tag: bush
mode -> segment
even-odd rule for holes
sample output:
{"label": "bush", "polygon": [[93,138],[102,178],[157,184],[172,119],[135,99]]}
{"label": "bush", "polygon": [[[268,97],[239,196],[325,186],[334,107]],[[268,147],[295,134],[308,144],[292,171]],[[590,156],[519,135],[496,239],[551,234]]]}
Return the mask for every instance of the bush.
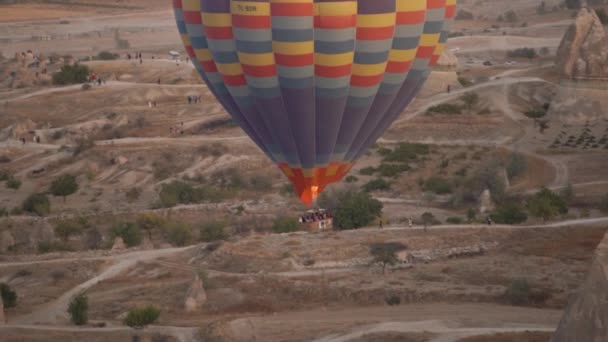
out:
{"label": "bush", "polygon": [[524,155],[517,153],[513,153],[506,168],[507,174],[510,180],[520,176],[526,171],[527,165],[527,161]]}
{"label": "bush", "polygon": [[383,163],[377,168],[377,172],[383,177],[387,177],[394,178],[399,176],[404,172],[409,171],[410,169],[409,165],[402,163]]}
{"label": "bush", "polygon": [[40,193],[30,195],[22,204],[22,209],[26,212],[39,215],[40,216],[44,216],[50,214],[51,210],[51,205],[49,200],[46,194]]}
{"label": "bush", "polygon": [[524,210],[520,205],[514,203],[511,203],[500,206],[491,216],[493,222],[501,224],[508,224],[510,225],[523,223],[528,220],[528,216]]}
{"label": "bush", "polygon": [[66,65],[62,66],[61,70],[53,75],[53,84],[58,85],[65,85],[83,83],[87,82],[89,77],[90,69],[85,65],[75,64],[73,65]]}
{"label": "bush", "polygon": [[68,308],[68,312],[70,315],[71,320],[74,324],[79,326],[84,325],[88,322],[88,298],[85,294],[80,294],[72,299],[70,303]]}
{"label": "bush", "polygon": [[477,93],[471,92],[467,92],[459,99],[464,103],[464,107],[468,110],[472,110],[474,106],[478,104],[479,102],[479,96]]}
{"label": "bush", "polygon": [[437,225],[441,223],[441,222],[437,220],[437,219],[433,214],[429,212],[426,212],[421,215],[421,219],[422,223],[425,228],[425,230],[428,226]]}
{"label": "bush", "polygon": [[299,230],[299,225],[297,220],[293,218],[287,217],[279,217],[274,220],[273,224],[272,229],[275,233],[285,233],[294,232]]}
{"label": "bush", "polygon": [[517,48],[519,49],[512,50],[507,52],[507,56],[510,58],[524,58],[533,59],[537,57],[537,53],[535,49],[533,48]]}
{"label": "bush", "polygon": [[385,302],[390,306],[394,306],[402,304],[401,303],[401,299],[400,297],[396,295],[393,295],[386,298],[385,297]]}
{"label": "bush", "polygon": [[465,88],[469,87],[473,85],[473,82],[470,80],[464,77],[458,77],[458,79],[457,79],[461,86],[465,87]]}
{"label": "bush", "polygon": [[114,227],[112,231],[112,235],[114,238],[121,237],[126,245],[126,246],[131,247],[136,246],[140,244],[142,240],[142,236],[141,231],[137,225],[133,223],[129,222],[130,223],[122,223]]}
{"label": "bush", "polygon": [[333,214],[333,224],[336,229],[355,229],[367,226],[373,223],[382,213],[383,206],[381,202],[373,198],[369,193],[363,192],[351,188],[349,189],[343,189],[330,192],[323,192],[319,197],[317,202],[320,207],[327,209]]}
{"label": "bush", "polygon": [[172,207],[181,204],[189,204],[207,202],[219,202],[226,198],[231,192],[230,186],[226,186],[223,190],[208,186],[201,186],[196,188],[189,184],[181,181],[174,181],[170,183],[162,185],[159,195],[159,199],[161,207]]}
{"label": "bush", "polygon": [[373,262],[381,265],[382,267],[383,275],[385,272],[385,270],[388,265],[394,265],[398,262],[397,255],[397,251],[405,249],[407,247],[399,243],[383,243],[381,244],[377,244],[370,246],[370,253],[373,258]]}
{"label": "bush", "polygon": [[191,227],[183,222],[170,222],[165,228],[165,235],[167,240],[172,244],[178,246],[183,246],[190,242],[192,238]]}
{"label": "bush", "polygon": [[17,303],[17,295],[15,291],[7,284],[3,283],[0,283],[0,296],[2,297],[4,308],[11,308],[16,307]]}
{"label": "bush", "polygon": [[9,189],[17,190],[21,187],[22,183],[22,182],[17,179],[13,177],[10,177],[6,182],[6,187]]}
{"label": "bush", "polygon": [[604,8],[597,8],[596,10],[595,8],[596,13],[603,25],[608,25],[608,14]]}
{"label": "bush", "polygon": [[369,176],[373,175],[376,171],[377,170],[373,167],[367,167],[365,168],[364,168],[359,171],[360,175]]}
{"label": "bush", "polygon": [[547,113],[547,111],[543,109],[532,109],[525,112],[524,111],[524,115],[528,117],[528,118],[535,119],[543,118]]}
{"label": "bush", "polygon": [[78,235],[82,234],[87,227],[86,222],[82,221],[74,220],[65,220],[67,221],[62,221],[56,224],[54,231],[57,236],[61,238],[64,242],[68,240],[71,236]]}
{"label": "bush", "polygon": [[38,253],[43,254],[49,253],[57,251],[70,251],[70,248],[66,244],[58,242],[52,241],[42,241],[38,242],[37,247]]}
{"label": "bush", "polygon": [[227,238],[227,234],[225,232],[225,223],[221,221],[213,221],[205,223],[201,226],[200,233],[200,237],[201,241],[208,242],[223,240]]}
{"label": "bush", "polygon": [[568,213],[568,206],[565,200],[557,194],[544,187],[541,191],[528,200],[528,209],[531,215],[538,218],[541,218],[545,221],[551,219],[559,214],[564,215]]}
{"label": "bush", "polygon": [[390,182],[387,181],[381,178],[377,178],[368,182],[363,186],[363,190],[366,192],[379,191],[383,191],[390,190]]}
{"label": "bush", "polygon": [[96,57],[97,60],[115,60],[119,58],[119,55],[117,54],[112,53],[108,51],[102,51],[98,53]]}
{"label": "bush", "polygon": [[268,190],[272,188],[272,181],[268,176],[262,175],[255,175],[249,179],[249,185],[252,190],[259,192],[265,192],[270,191]]}
{"label": "bush", "polygon": [[427,115],[438,114],[445,114],[449,115],[454,114],[461,114],[463,109],[461,106],[454,104],[449,104],[445,103],[447,104],[441,104],[433,106],[428,108],[426,112]]}
{"label": "bush", "polygon": [[462,218],[458,217],[450,217],[445,221],[449,224],[454,224],[459,225],[457,224],[461,224],[465,221]]}
{"label": "bush", "polygon": [[417,160],[419,156],[423,155],[427,155],[430,153],[430,149],[428,145],[421,144],[405,143],[400,143],[392,152],[385,157],[384,161],[389,162],[405,162]]}
{"label": "bush", "polygon": [[506,294],[507,298],[512,305],[524,305],[529,303],[530,299],[530,285],[526,279],[516,279],[512,281],[507,289]]}
{"label": "bush", "polygon": [[350,175],[346,177],[345,180],[346,183],[354,183],[358,181],[359,180],[356,176]]}
{"label": "bush", "polygon": [[439,195],[448,194],[452,193],[452,186],[449,181],[441,177],[434,176],[425,181],[423,189],[428,192],[431,192]]}
{"label": "bush", "polygon": [[162,216],[152,213],[143,213],[139,215],[136,220],[136,223],[139,228],[144,230],[148,233],[148,237],[152,240],[152,232],[165,226],[167,221]]}
{"label": "bush", "polygon": [[457,20],[473,20],[474,18],[474,14],[465,10],[459,10],[456,15],[454,19]]}
{"label": "bush", "polygon": [[124,320],[123,323],[128,326],[137,329],[142,328],[157,321],[157,320],[160,315],[160,310],[153,306],[149,306],[142,308],[136,308],[129,311],[127,316]]}
{"label": "bush", "polygon": [[142,191],[139,187],[132,187],[134,188],[130,188],[125,194],[126,198],[128,202],[132,203],[139,199],[141,195]]}
{"label": "bush", "polygon": [[506,13],[505,12],[504,18],[507,22],[511,22],[512,23],[518,21],[519,19],[516,13],[512,10],[511,10]]}
{"label": "bush", "polygon": [[65,202],[67,196],[71,195],[77,192],[79,187],[75,176],[67,174],[60,177],[53,182],[50,187],[50,193],[54,195],[54,196],[63,197]]}

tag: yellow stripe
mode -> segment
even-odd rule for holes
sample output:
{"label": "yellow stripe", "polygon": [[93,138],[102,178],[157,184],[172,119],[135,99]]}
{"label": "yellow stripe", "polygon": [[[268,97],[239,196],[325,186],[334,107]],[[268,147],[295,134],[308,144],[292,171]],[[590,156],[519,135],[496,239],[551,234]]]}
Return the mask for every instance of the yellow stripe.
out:
{"label": "yellow stripe", "polygon": [[394,49],[390,50],[388,59],[391,61],[402,62],[410,61],[414,59],[416,55],[417,51],[417,47],[413,49],[403,50],[396,50]]}
{"label": "yellow stripe", "polygon": [[421,37],[419,46],[433,46],[437,45],[438,41],[439,41],[440,35],[439,33],[435,34],[423,34]]}
{"label": "yellow stripe", "polygon": [[394,26],[396,19],[396,14],[394,11],[393,13],[377,14],[359,14],[357,17],[357,27],[379,27]]}
{"label": "yellow stripe", "polygon": [[231,13],[238,15],[261,16],[270,16],[270,3],[260,3],[240,1],[231,1]]}
{"label": "yellow stripe", "polygon": [[191,44],[191,40],[189,35],[187,34],[182,34],[181,37],[183,42],[185,46],[190,46]]}
{"label": "yellow stripe", "polygon": [[446,5],[450,6],[451,5],[456,5],[457,1],[458,0],[447,0]]}
{"label": "yellow stripe", "polygon": [[273,51],[276,53],[288,55],[296,55],[309,54],[314,52],[314,41],[302,42],[283,42],[273,41],[272,45],[273,47]]}
{"label": "yellow stripe", "polygon": [[254,54],[238,52],[238,56],[241,64],[256,66],[260,66],[269,65],[275,64],[274,58],[274,54],[272,53]]}
{"label": "yellow stripe", "polygon": [[373,76],[377,75],[382,74],[385,72],[387,63],[385,62],[386,63],[372,64],[353,64],[353,70],[352,74],[354,75],[361,76]]}
{"label": "yellow stripe", "polygon": [[222,27],[231,26],[232,24],[231,18],[231,14],[223,13],[202,13],[202,20],[204,25],[214,27]]}
{"label": "yellow stripe", "polygon": [[314,10],[314,15],[333,16],[344,16],[357,14],[357,2],[329,2],[325,3],[315,3]]}
{"label": "yellow stripe", "polygon": [[445,45],[446,44],[438,44],[435,48],[434,53],[432,54],[437,55],[441,55],[444,49]]}
{"label": "yellow stripe", "polygon": [[271,3],[309,3],[313,1],[314,0],[270,0]]}
{"label": "yellow stripe", "polygon": [[293,177],[294,175],[292,171],[289,167],[283,167],[281,168],[285,174],[289,177]]}
{"label": "yellow stripe", "polygon": [[182,6],[183,10],[188,11],[200,11],[201,7],[200,4],[201,4],[200,0],[182,0]]}
{"label": "yellow stripe", "polygon": [[329,166],[326,171],[326,176],[329,177],[336,175],[337,172],[339,168],[338,166]]}
{"label": "yellow stripe", "polygon": [[195,49],[195,55],[196,55],[198,60],[201,61],[208,61],[213,60],[213,58],[211,52],[207,49]]}
{"label": "yellow stripe", "polygon": [[340,66],[350,64],[352,64],[354,57],[354,52],[346,52],[348,53],[336,54],[331,54],[315,53],[315,64],[323,66]]}
{"label": "yellow stripe", "polygon": [[396,11],[399,12],[406,12],[415,11],[426,10],[426,0],[397,0],[396,7]]}
{"label": "yellow stripe", "polygon": [[225,75],[231,75],[231,76],[244,74],[240,63],[222,64],[216,63],[219,72]]}

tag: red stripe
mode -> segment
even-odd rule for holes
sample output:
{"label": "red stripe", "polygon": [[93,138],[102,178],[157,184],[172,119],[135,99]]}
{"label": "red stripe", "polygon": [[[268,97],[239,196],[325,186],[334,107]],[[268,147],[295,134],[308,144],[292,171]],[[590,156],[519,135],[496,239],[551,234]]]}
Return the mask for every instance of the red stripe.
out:
{"label": "red stripe", "polygon": [[357,39],[362,40],[373,40],[388,39],[393,38],[394,34],[394,26],[390,26],[386,27],[379,27],[375,28],[359,27],[357,29]]}
{"label": "red stripe", "polygon": [[346,64],[348,65],[336,66],[327,66],[315,65],[315,74],[318,76],[332,78],[342,77],[350,75],[352,72],[352,64]]}
{"label": "red stripe", "polygon": [[366,76],[352,75],[351,78],[351,85],[365,87],[374,86],[380,83],[383,78],[384,73],[379,75],[370,76]]}
{"label": "red stripe", "polygon": [[425,21],[426,15],[426,13],[423,9],[422,11],[408,12],[398,12],[396,15],[396,24],[399,25],[417,24],[422,23]]}
{"label": "red stripe", "polygon": [[418,58],[431,58],[435,49],[435,46],[420,46],[418,49],[416,56]]}
{"label": "red stripe", "polygon": [[182,1],[180,0],[173,0],[173,7],[177,9],[182,9]]}
{"label": "red stripe", "polygon": [[312,65],[314,62],[314,54],[310,54],[300,55],[293,55],[275,54],[275,61],[277,65],[297,67],[301,66]]}
{"label": "red stripe", "polygon": [[436,65],[437,64],[440,57],[439,55],[433,55],[431,58],[429,65],[430,67],[431,65],[431,67]]}
{"label": "red stripe", "polygon": [[275,76],[276,74],[276,69],[275,65],[256,66],[250,65],[242,64],[243,71],[245,75],[256,77],[268,77]]}
{"label": "red stripe", "polygon": [[427,0],[427,9],[433,9],[442,8],[446,6],[446,0]]}
{"label": "red stripe", "polygon": [[212,60],[208,60],[210,61],[199,61],[203,70],[206,72],[217,72],[218,70],[216,65],[214,61]]}
{"label": "red stripe", "polygon": [[269,16],[262,16],[240,15],[232,15],[232,23],[234,27],[259,29],[264,28],[271,28],[271,20]]}
{"label": "red stripe", "polygon": [[446,7],[446,11],[445,18],[450,19],[455,17],[456,11],[456,7],[455,5],[451,5]]}
{"label": "red stripe", "polygon": [[356,26],[356,15],[349,16],[314,16],[314,27],[317,28],[336,29],[347,28]]}
{"label": "red stripe", "polygon": [[183,11],[183,14],[185,23],[190,24],[202,24],[202,20],[201,13],[198,11]]}
{"label": "red stripe", "polygon": [[271,12],[273,16],[310,16],[314,15],[314,10],[313,3],[312,2],[308,3],[271,3]]}
{"label": "red stripe", "polygon": [[217,27],[205,26],[205,31],[207,38],[212,39],[232,39],[233,37],[233,32],[231,27]]}
{"label": "red stripe", "polygon": [[246,81],[244,76],[245,75],[242,74],[238,75],[222,75],[225,84],[229,86],[241,86],[246,85]]}
{"label": "red stripe", "polygon": [[388,61],[386,69],[386,72],[393,73],[404,73],[408,71],[411,67],[412,62],[411,61],[401,62],[392,61]]}
{"label": "red stripe", "polygon": [[192,46],[188,45],[189,46],[185,46],[186,51],[189,56],[189,57],[194,59],[195,57],[195,52]]}

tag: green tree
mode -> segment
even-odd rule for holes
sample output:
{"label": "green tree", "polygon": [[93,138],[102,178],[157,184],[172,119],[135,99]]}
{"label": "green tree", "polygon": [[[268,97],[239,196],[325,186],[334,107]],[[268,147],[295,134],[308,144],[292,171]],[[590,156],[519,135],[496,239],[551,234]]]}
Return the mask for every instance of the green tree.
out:
{"label": "green tree", "polygon": [[383,243],[370,246],[370,253],[373,258],[373,262],[381,265],[383,274],[385,274],[385,270],[388,265],[393,266],[398,262],[397,253],[400,249],[405,249],[405,246],[397,243]]}
{"label": "green tree", "polygon": [[4,307],[7,308],[11,308],[16,307],[17,303],[17,294],[8,284],[4,283],[0,283],[0,295],[2,298]]}
{"label": "green tree", "polygon": [[69,315],[70,313],[71,320],[74,324],[79,326],[87,324],[88,320],[88,298],[85,294],[80,294],[72,299],[69,305],[68,310]]}
{"label": "green tree", "polygon": [[129,247],[133,247],[139,245],[142,240],[142,236],[141,231],[137,225],[131,222],[126,222],[128,223],[123,223],[119,224],[113,228],[112,232],[113,238],[121,237],[126,245]]}
{"label": "green tree", "polygon": [[22,183],[21,181],[11,176],[7,181],[6,179],[6,187],[10,189],[17,190],[21,187]]}
{"label": "green tree", "polygon": [[147,232],[149,239],[152,240],[152,232],[161,228],[167,224],[166,219],[161,216],[154,213],[142,213],[137,217],[136,222],[137,226]]}
{"label": "green tree", "polygon": [[528,216],[523,208],[519,205],[515,203],[508,203],[498,207],[497,209],[491,216],[493,222],[501,224],[510,224],[508,225],[519,224],[525,222],[528,218]]}
{"label": "green tree", "polygon": [[299,230],[299,226],[298,222],[295,218],[287,217],[279,217],[274,220],[273,224],[272,229],[275,233],[285,233],[294,232]]}
{"label": "green tree", "polygon": [[90,69],[85,65],[77,64],[71,65],[67,65],[62,66],[60,71],[54,74],[52,78],[55,85],[63,85],[83,83],[87,82],[89,77]]}
{"label": "green tree", "polygon": [[153,306],[148,306],[141,308],[136,308],[129,311],[126,318],[124,319],[123,323],[128,326],[134,328],[139,329],[156,322],[160,315],[160,310]]}
{"label": "green tree", "polygon": [[50,202],[48,198],[45,194],[41,193],[31,194],[23,203],[22,206],[23,211],[39,215],[40,216],[44,216],[50,214],[51,208]]}
{"label": "green tree", "polygon": [[530,299],[530,286],[527,280],[522,278],[523,279],[516,279],[512,281],[507,289],[506,294],[508,299],[512,305],[524,305],[529,303]]}
{"label": "green tree", "polygon": [[67,174],[59,177],[51,184],[50,189],[50,193],[54,195],[54,196],[63,197],[65,203],[67,196],[71,195],[77,192],[79,187],[75,176]]}
{"label": "green tree", "polygon": [[556,194],[547,188],[543,188],[541,191],[528,200],[528,209],[531,215],[538,218],[541,218],[546,221],[558,215],[563,215],[568,213],[568,207],[566,201]]}
{"label": "green tree", "polygon": [[322,193],[317,202],[319,206],[329,210],[333,215],[333,225],[338,229],[355,229],[368,226],[374,222],[382,213],[383,206],[381,202],[373,198],[369,193],[358,191],[353,188],[348,188]]}
{"label": "green tree", "polygon": [[174,245],[179,246],[183,246],[189,243],[192,239],[191,227],[187,224],[183,222],[178,222],[174,221],[168,223],[165,228],[165,233],[166,239]]}
{"label": "green tree", "polygon": [[433,214],[429,212],[426,212],[421,215],[421,220],[425,230],[429,227],[427,226],[435,225],[439,223],[439,222]]}
{"label": "green tree", "polygon": [[71,236],[76,235],[82,234],[86,227],[82,223],[75,220],[65,220],[57,223],[54,229],[55,234],[59,237],[65,242],[68,241]]}
{"label": "green tree", "polygon": [[517,153],[513,153],[509,161],[506,169],[507,171],[507,175],[509,178],[511,180],[522,175],[526,171],[527,165],[527,161],[524,155]]}
{"label": "green tree", "polygon": [[211,242],[221,240],[228,238],[225,232],[225,223],[222,221],[210,221],[212,222],[207,222],[202,225],[200,231],[200,237],[201,241],[207,242]]}

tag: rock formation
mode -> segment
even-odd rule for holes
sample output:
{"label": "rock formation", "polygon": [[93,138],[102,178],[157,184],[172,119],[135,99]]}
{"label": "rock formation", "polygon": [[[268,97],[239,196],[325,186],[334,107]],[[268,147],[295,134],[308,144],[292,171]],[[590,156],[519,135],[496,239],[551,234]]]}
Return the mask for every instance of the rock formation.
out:
{"label": "rock formation", "polygon": [[189,289],[184,303],[186,312],[193,312],[198,310],[206,303],[207,299],[206,293],[202,281],[198,275],[196,275],[192,284]]}
{"label": "rock formation", "polygon": [[491,195],[490,190],[486,189],[487,190],[484,190],[480,197],[480,205],[479,212],[482,214],[488,213],[494,211],[496,208]]}
{"label": "rock formation", "polygon": [[571,301],[568,306],[556,332],[552,337],[551,342],[576,342],[580,341],[593,342],[605,342],[608,335],[608,233],[597,248],[595,256],[588,276],[584,284],[579,288],[578,292]]}
{"label": "rock formation", "polygon": [[455,69],[457,68],[459,63],[458,59],[454,53],[448,49],[444,49],[437,63],[438,66],[445,68],[451,69]]}
{"label": "rock formation", "polygon": [[608,78],[608,34],[605,29],[595,11],[587,7],[583,7],[577,16],[575,22],[567,31],[558,49],[556,63],[562,76],[569,79],[576,78]]}
{"label": "rock formation", "polygon": [[13,236],[10,231],[6,230],[4,230],[0,235],[0,253],[6,253],[10,251],[16,244],[16,242]]}
{"label": "rock formation", "polygon": [[120,237],[116,237],[113,244],[112,249],[113,250],[122,250],[126,249],[126,246],[122,238]]}

